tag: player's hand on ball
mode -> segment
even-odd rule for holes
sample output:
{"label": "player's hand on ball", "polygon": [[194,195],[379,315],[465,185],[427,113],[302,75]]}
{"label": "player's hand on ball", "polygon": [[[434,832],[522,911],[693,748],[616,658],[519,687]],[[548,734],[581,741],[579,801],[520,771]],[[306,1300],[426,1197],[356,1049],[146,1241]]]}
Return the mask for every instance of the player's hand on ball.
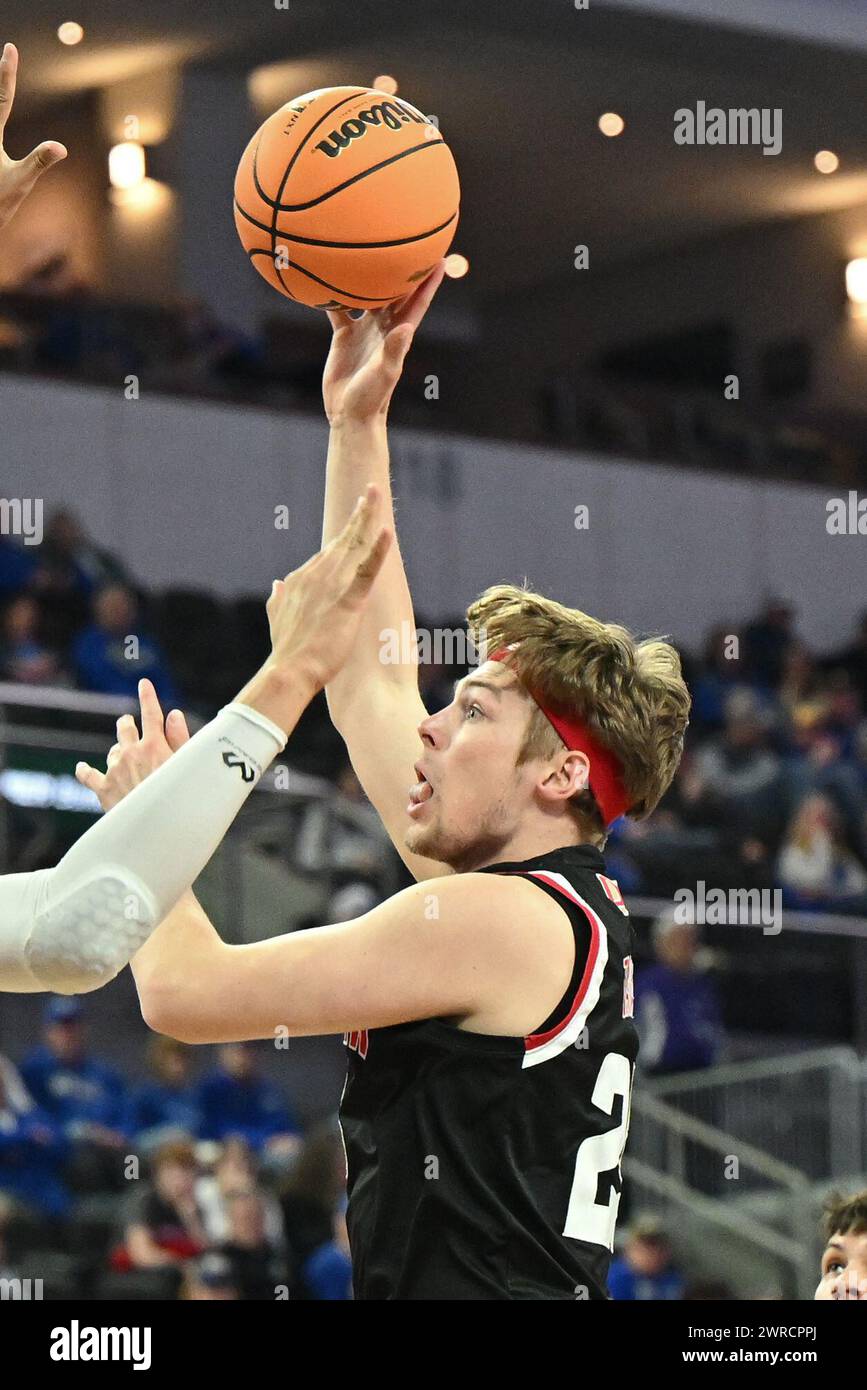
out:
{"label": "player's hand on ball", "polygon": [[142,732],[140,737],[133,715],[124,715],[117,722],[117,743],[111,748],[107,757],[107,772],[102,773],[83,762],[77,763],[76,779],[97,795],[103,810],[108,811],[126,796],[188,741],[190,736],[184,715],[173,709],[165,720],[153,683],[145,679],[139,684]]}
{"label": "player's hand on ball", "polygon": [[368,486],[365,496],[360,498],[345,528],[325,548],[284,579],[275,581],[266,606],[272,641],[271,664],[288,675],[298,676],[310,685],[314,693],[326,686],[347,659],[356,638],[363,609],[392,539],[392,532],[380,523],[380,493],[372,484]]}
{"label": "player's hand on ball", "polygon": [[14,44],[6,43],[0,57],[0,229],[8,222],[29,193],[44,170],[65,158],[67,154],[66,147],[55,141],[44,141],[22,160],[14,161],[6,154],[3,143],[3,133],[13,106],[18,68],[18,54]]}
{"label": "player's hand on ball", "polygon": [[323,395],[326,414],[332,425],[347,420],[363,422],[385,414],[402,371],[403,363],[417,328],[443,279],[445,262],[441,260],[428,277],[409,295],[381,309],[366,312],[354,319],[347,311],[327,311],[334,332],[323,378]]}

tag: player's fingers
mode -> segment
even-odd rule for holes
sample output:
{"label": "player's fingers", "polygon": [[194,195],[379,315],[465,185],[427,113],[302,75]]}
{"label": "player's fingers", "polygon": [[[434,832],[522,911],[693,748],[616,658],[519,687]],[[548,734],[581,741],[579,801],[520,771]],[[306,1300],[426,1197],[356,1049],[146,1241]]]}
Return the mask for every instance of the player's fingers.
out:
{"label": "player's fingers", "polygon": [[353,320],[347,310],[325,310],[332,328],[335,332],[341,328],[352,324]]}
{"label": "player's fingers", "polygon": [[149,679],[145,678],[139,681],[138,689],[141,713],[142,733],[142,739],[156,738],[163,734],[165,723],[163,714],[154,685]]}
{"label": "player's fingers", "polygon": [[183,712],[175,708],[168,715],[166,721],[166,737],[173,753],[189,741],[191,735]]}
{"label": "player's fingers", "polygon": [[410,325],[400,324],[390,330],[385,340],[383,349],[386,362],[391,368],[400,368],[412,342],[415,329]]}
{"label": "player's fingers", "polygon": [[5,43],[0,58],[0,133],[5,126],[13,105],[16,86],[18,59],[18,51],[13,43]]}
{"label": "player's fingers", "polygon": [[98,795],[106,780],[105,776],[85,762],[81,761],[76,764],[75,773],[76,778],[79,783]]}
{"label": "player's fingers", "polygon": [[106,763],[107,769],[110,771],[122,755],[123,750],[120,744],[114,744],[107,754]]}
{"label": "player's fingers", "polygon": [[394,326],[408,322],[415,330],[426,312],[445,275],[445,260],[441,259],[429,275],[407,299],[399,313],[395,315]]}
{"label": "player's fingers", "polygon": [[139,739],[138,729],[134,717],[130,714],[125,714],[118,719],[116,724],[117,746],[125,747],[138,743]]}

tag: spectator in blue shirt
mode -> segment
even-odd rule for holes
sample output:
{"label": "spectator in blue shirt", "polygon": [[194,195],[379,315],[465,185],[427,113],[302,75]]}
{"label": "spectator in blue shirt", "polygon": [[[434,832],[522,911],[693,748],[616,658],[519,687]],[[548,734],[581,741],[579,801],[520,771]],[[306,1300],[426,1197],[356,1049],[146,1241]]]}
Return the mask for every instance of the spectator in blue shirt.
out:
{"label": "spectator in blue shirt", "polygon": [[148,1061],[152,1077],[133,1090],[128,1111],[126,1128],[136,1139],[139,1149],[144,1152],[181,1135],[191,1137],[199,1133],[200,1117],[195,1086],[191,1079],[190,1050],[183,1044],[171,1038],[159,1036],[151,1039],[148,1046]]}
{"label": "spectator in blue shirt", "polygon": [[121,1181],[119,1155],[125,1144],[124,1115],[127,1104],[125,1086],[118,1072],[86,1053],[82,1004],[77,997],[59,996],[50,999],[46,1006],[44,1043],[27,1054],[21,1069],[26,1084],[38,1107],[47,1114],[73,1148],[69,1178],[79,1190],[91,1191],[120,1186]]}
{"label": "spectator in blue shirt", "polygon": [[623,1253],[612,1260],[607,1285],[614,1301],[641,1301],[680,1300],[684,1297],[684,1278],[674,1265],[670,1243],[659,1223],[652,1216],[638,1220],[628,1233]]}
{"label": "spectator in blue shirt", "polygon": [[335,1217],[334,1239],[319,1246],[309,1255],[302,1269],[302,1279],[311,1299],[322,1301],[347,1301],[353,1299],[352,1280],[352,1269],[345,1215],[345,1199]]}
{"label": "spectator in blue shirt", "polygon": [[38,547],[19,545],[12,542],[4,536],[0,536],[0,598],[24,592],[30,587],[38,567]]}
{"label": "spectator in blue shirt", "polygon": [[236,1136],[243,1137],[254,1151],[275,1162],[294,1153],[298,1142],[298,1125],[285,1099],[275,1086],[257,1073],[254,1050],[248,1043],[232,1043],[220,1047],[218,1069],[200,1083],[197,1097],[202,1116],[199,1137],[219,1141]]}
{"label": "spectator in blue shirt", "polygon": [[125,585],[128,579],[122,563],[113,555],[97,546],[86,533],[75,514],[65,510],[59,510],[47,522],[43,544],[40,550],[40,568],[39,587],[41,591],[64,595],[77,592],[88,597],[101,587],[112,584]]}
{"label": "spectator in blue shirt", "polygon": [[8,1059],[0,1055],[0,1192],[43,1216],[55,1219],[66,1217],[70,1204],[70,1196],[63,1180],[63,1167],[68,1154],[68,1145],[62,1133],[49,1117],[33,1103],[16,1069]]}
{"label": "spectator in blue shirt", "polygon": [[95,692],[136,697],[139,680],[146,677],[153,681],[164,706],[172,706],[178,702],[176,687],[165,657],[157,642],[143,631],[139,622],[136,600],[132,592],[121,584],[111,584],[98,591],[93,604],[93,623],[78,636],[73,647],[73,658],[78,682],[83,689]]}
{"label": "spectator in blue shirt", "polygon": [[672,908],[654,923],[654,943],[657,963],[640,970],[636,976],[635,997],[636,1024],[640,1038],[639,1062],[646,1073],[660,1075],[695,1070],[710,1066],[718,1060],[724,1041],[719,998],[715,982],[697,966],[698,931],[693,924],[678,921]]}

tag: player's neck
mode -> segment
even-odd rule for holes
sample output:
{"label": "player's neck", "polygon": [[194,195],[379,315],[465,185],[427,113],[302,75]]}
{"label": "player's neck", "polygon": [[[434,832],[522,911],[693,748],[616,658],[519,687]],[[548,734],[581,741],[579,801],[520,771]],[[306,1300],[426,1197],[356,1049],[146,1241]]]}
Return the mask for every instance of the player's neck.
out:
{"label": "player's neck", "polygon": [[567,827],[537,826],[522,827],[495,851],[485,855],[482,861],[471,867],[478,869],[498,863],[522,863],[558,850],[586,844],[590,846],[594,842],[582,834],[573,823]]}

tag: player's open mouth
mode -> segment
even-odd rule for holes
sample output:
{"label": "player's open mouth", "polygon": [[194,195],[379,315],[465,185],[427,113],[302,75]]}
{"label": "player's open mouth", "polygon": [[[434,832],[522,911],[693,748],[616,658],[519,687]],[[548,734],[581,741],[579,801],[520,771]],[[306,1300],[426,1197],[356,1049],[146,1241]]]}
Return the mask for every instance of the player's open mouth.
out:
{"label": "player's open mouth", "polygon": [[410,788],[407,809],[409,815],[416,815],[424,804],[430,800],[434,793],[433,788],[417,764],[414,770],[419,780]]}

